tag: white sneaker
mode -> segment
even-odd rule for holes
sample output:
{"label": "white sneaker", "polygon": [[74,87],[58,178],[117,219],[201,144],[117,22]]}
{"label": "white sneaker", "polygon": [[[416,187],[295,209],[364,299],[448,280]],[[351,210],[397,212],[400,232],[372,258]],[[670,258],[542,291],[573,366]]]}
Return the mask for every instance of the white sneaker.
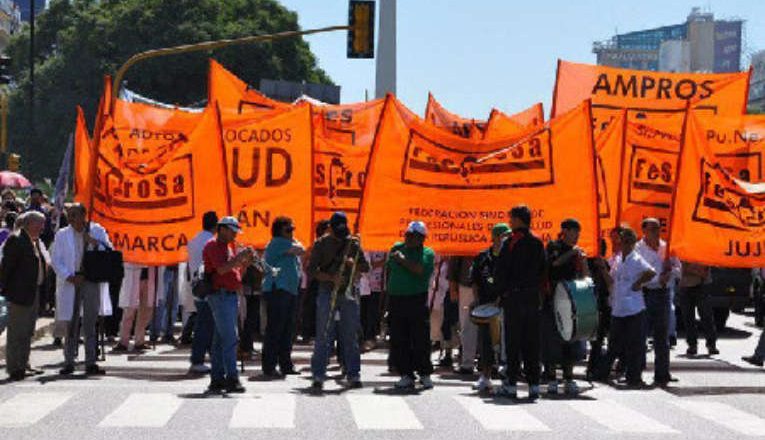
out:
{"label": "white sneaker", "polygon": [[423,387],[423,389],[431,389],[435,386],[434,385],[429,375],[425,375],[420,377],[419,381],[420,383]]}
{"label": "white sneaker", "polygon": [[579,393],[579,389],[577,383],[574,381],[567,381],[565,385],[565,393],[569,395],[575,395]]}
{"label": "white sneaker", "polygon": [[554,380],[547,383],[547,394],[550,395],[554,395],[558,393],[558,390],[559,384],[557,380]]}
{"label": "white sneaker", "polygon": [[480,393],[481,392],[485,392],[491,389],[492,387],[491,381],[486,377],[483,375],[481,375],[478,380],[473,386],[472,388]]}
{"label": "white sneaker", "polygon": [[402,376],[400,380],[394,384],[394,387],[398,389],[410,389],[414,388],[414,380],[409,376]]}
{"label": "white sneaker", "polygon": [[204,364],[192,364],[189,369],[189,373],[198,374],[206,374],[210,372],[210,367]]}

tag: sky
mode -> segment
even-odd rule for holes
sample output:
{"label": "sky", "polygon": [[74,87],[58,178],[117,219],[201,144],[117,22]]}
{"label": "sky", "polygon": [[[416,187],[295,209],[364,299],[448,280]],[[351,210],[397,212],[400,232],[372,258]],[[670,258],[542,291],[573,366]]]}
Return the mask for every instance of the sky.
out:
{"label": "sky", "polygon": [[[423,114],[429,90],[448,109],[466,117],[485,119],[493,106],[508,113],[514,113],[541,101],[549,114],[557,59],[595,64],[596,59],[591,50],[593,41],[606,40],[617,32],[622,33],[684,22],[694,5],[714,13],[716,19],[744,18],[744,54],[765,49],[765,0],[632,0],[577,0],[475,0],[467,1],[445,0],[397,0],[397,97],[418,114]],[[306,37],[321,66],[341,88],[341,102],[364,101],[366,90],[374,98],[374,60],[346,59],[346,31]],[[300,26],[305,29],[347,24],[348,0],[279,0],[284,6],[298,13]]]}

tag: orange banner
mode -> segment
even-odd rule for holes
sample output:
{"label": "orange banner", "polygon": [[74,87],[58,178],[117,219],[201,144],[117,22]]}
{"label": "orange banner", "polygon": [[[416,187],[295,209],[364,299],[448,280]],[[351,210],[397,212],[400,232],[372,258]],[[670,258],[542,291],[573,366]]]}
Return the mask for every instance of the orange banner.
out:
{"label": "orange banner", "polygon": [[217,103],[223,115],[273,111],[279,109],[283,110],[290,108],[291,104],[283,103],[269,98],[247,84],[214,60],[210,59],[208,86],[208,103],[212,104]]}
{"label": "orange banner", "polygon": [[672,73],[634,70],[568,62],[559,60],[553,102],[552,117],[570,110],[586,99],[591,99],[594,109],[603,108],[641,110],[649,112],[683,111],[689,100],[694,108],[716,115],[736,116],[746,112],[750,72],[712,74],[690,73]]}
{"label": "orange banner", "polygon": [[92,141],[88,132],[87,126],[82,108],[77,105],[77,114],[74,141],[74,149],[75,153],[74,166],[74,183],[75,193],[74,197],[75,201],[88,205],[90,198],[90,184],[92,149]]}
{"label": "orange banner", "polygon": [[596,175],[598,183],[598,207],[600,222],[601,237],[608,237],[611,231],[618,223],[618,200],[624,160],[623,154],[624,128],[626,117],[626,110],[622,112],[607,124],[604,130],[598,132],[595,137],[596,159]]}
{"label": "orange banner", "polygon": [[515,136],[533,127],[540,127],[545,123],[542,103],[538,103],[533,106],[516,114],[508,115],[496,109],[493,109],[488,120],[483,139],[488,140]]}
{"label": "orange banner", "polygon": [[486,128],[487,122],[468,118],[464,118],[448,111],[437,101],[431,93],[429,93],[428,100],[425,112],[425,120],[437,127],[464,138],[471,139],[482,139]]}
{"label": "orange banner", "polygon": [[528,203],[533,213],[532,228],[544,241],[556,238],[561,220],[574,216],[584,225],[579,244],[592,255],[596,252],[598,237],[598,214],[594,154],[588,102],[530,134],[498,141],[474,141],[447,133],[416,117],[391,95],[372,152],[361,208],[360,231],[366,249],[385,250],[401,239],[409,220],[423,220],[429,228],[427,244],[440,253],[451,255],[474,255],[491,243],[491,228],[495,223],[508,221],[508,210],[518,203]]}
{"label": "orange banner", "polygon": [[312,150],[311,111],[308,103],[287,109],[264,113],[236,115],[221,114],[222,137],[225,153],[226,178],[230,196],[230,211],[238,218],[244,229],[239,238],[242,242],[263,249],[271,238],[271,224],[278,215],[292,217],[296,228],[294,237],[306,244],[311,243],[313,232],[313,210],[312,195],[314,186],[312,177],[313,163]]}
{"label": "orange banner", "polygon": [[755,268],[765,266],[765,185],[762,178],[765,131],[765,116],[743,116],[739,118],[698,118],[694,115],[688,118],[683,147],[680,156],[680,170],[673,204],[670,243],[672,253],[683,260],[724,267],[746,267]]}
{"label": "orange banner", "polygon": [[314,199],[315,221],[329,218],[334,211],[341,210],[346,212],[351,228],[355,225],[364,184],[369,156],[384,105],[385,99],[381,99],[359,104],[313,106],[314,162]]}
{"label": "orange banner", "polygon": [[220,129],[216,112],[209,110],[202,114],[191,114],[117,100],[115,107],[116,116],[106,118],[102,128],[93,186],[93,219],[103,225],[109,233],[115,248],[122,251],[125,261],[149,265],[164,265],[178,263],[187,260],[186,247],[189,239],[199,231],[201,215],[206,211],[214,210],[221,216],[227,212]]}

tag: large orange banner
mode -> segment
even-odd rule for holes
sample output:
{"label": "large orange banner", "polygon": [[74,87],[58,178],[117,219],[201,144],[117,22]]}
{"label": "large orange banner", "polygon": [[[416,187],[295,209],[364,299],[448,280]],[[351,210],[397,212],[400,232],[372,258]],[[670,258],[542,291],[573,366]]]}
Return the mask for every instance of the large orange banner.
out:
{"label": "large orange banner", "polygon": [[212,104],[216,103],[224,115],[231,114],[254,113],[290,108],[291,104],[283,103],[269,98],[247,84],[214,60],[210,59],[208,83],[208,103]]}
{"label": "large orange banner", "polygon": [[464,118],[446,110],[434,97],[430,92],[425,112],[425,120],[435,126],[461,137],[471,139],[482,139],[486,128],[487,122],[468,118]]}
{"label": "large orange banner", "polygon": [[486,126],[483,139],[488,140],[514,136],[524,132],[530,128],[539,127],[545,123],[543,109],[542,103],[538,103],[518,113],[512,115],[508,115],[497,109],[493,109]]}
{"label": "large orange banner", "polygon": [[355,226],[362,192],[364,186],[369,155],[379,123],[385,100],[377,100],[358,104],[313,106],[314,178],[314,200],[315,220],[328,219],[333,211],[344,210],[349,217],[349,225]]}
{"label": "large orange banner", "polygon": [[693,115],[688,118],[682,151],[680,155],[680,167],[672,213],[670,244],[672,253],[684,260],[722,267],[765,267],[765,185],[762,178],[765,131],[765,116],[743,116],[739,118],[706,118]]}
{"label": "large orange banner", "polygon": [[302,104],[286,110],[238,115],[221,115],[222,137],[225,154],[226,177],[230,210],[239,220],[243,227],[243,234],[239,235],[242,242],[263,249],[271,238],[271,225],[277,216],[287,216],[292,218],[296,227],[295,237],[303,243],[310,243],[313,235],[312,203],[313,183],[311,112],[309,104]]}
{"label": "large orange banner", "polygon": [[92,149],[92,141],[88,132],[87,126],[82,108],[77,105],[77,112],[74,142],[75,153],[74,168],[74,183],[75,195],[74,197],[76,201],[87,205],[90,199],[90,184]]}
{"label": "large orange banner", "polygon": [[202,114],[191,114],[117,100],[115,107],[115,115],[104,119],[94,166],[92,218],[103,225],[109,233],[115,248],[122,251],[125,261],[149,265],[175,264],[187,259],[186,248],[188,241],[200,228],[200,218],[205,211],[214,210],[221,216],[227,213],[224,172],[219,122],[215,112],[211,109]]}
{"label": "large orange banner", "polygon": [[598,206],[601,236],[608,237],[612,229],[618,224],[619,194],[622,176],[624,158],[623,154],[624,128],[626,120],[626,111],[622,111],[601,131],[595,135],[596,161],[596,176],[598,183]]}
{"label": "large orange banner", "polygon": [[634,70],[568,62],[559,59],[553,100],[552,117],[570,110],[586,99],[591,99],[593,108],[624,109],[652,112],[683,111],[688,102],[696,109],[712,114],[733,116],[745,113],[747,100],[750,72],[710,74],[704,73],[674,73]]}
{"label": "large orange banner", "polygon": [[440,253],[456,255],[473,255],[490,244],[492,224],[508,221],[508,211],[513,205],[527,203],[533,211],[532,229],[544,240],[555,239],[561,220],[575,216],[583,225],[580,244],[590,254],[596,253],[598,238],[598,213],[595,168],[595,155],[592,139],[589,102],[550,122],[532,133],[497,141],[477,141],[452,135],[416,117],[392,96],[389,100],[372,152],[361,208],[360,233],[367,249],[386,250],[396,241],[401,240],[407,224],[413,220],[423,220],[429,228],[428,245]]}

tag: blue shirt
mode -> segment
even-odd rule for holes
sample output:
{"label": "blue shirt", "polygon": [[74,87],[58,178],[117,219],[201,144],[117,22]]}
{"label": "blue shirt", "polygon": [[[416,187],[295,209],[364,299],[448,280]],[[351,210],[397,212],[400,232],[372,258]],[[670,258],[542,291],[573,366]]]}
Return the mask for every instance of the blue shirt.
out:
{"label": "blue shirt", "polygon": [[273,237],[265,249],[265,260],[267,264],[280,270],[275,278],[267,269],[263,283],[263,290],[267,292],[279,289],[284,290],[297,296],[300,283],[300,257],[286,253],[293,247],[294,242],[283,237]]}

